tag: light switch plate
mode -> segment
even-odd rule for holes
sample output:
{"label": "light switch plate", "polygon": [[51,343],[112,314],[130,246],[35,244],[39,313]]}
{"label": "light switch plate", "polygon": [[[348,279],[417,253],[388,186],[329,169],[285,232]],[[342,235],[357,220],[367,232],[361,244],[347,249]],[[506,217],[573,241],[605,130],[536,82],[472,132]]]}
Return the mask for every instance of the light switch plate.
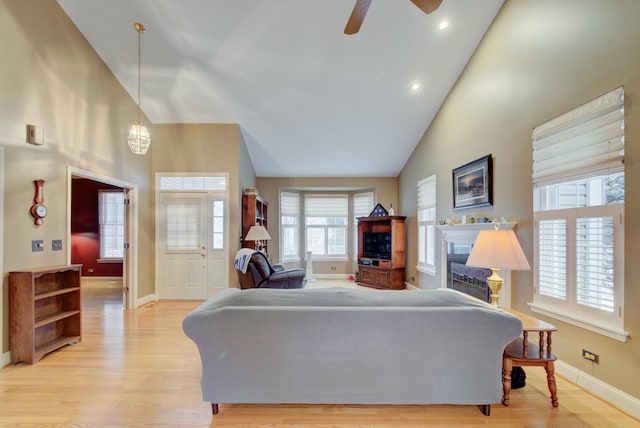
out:
{"label": "light switch plate", "polygon": [[57,251],[62,250],[62,240],[52,240],[52,249],[53,251]]}
{"label": "light switch plate", "polygon": [[40,251],[44,251],[44,245],[43,240],[32,240],[32,252]]}

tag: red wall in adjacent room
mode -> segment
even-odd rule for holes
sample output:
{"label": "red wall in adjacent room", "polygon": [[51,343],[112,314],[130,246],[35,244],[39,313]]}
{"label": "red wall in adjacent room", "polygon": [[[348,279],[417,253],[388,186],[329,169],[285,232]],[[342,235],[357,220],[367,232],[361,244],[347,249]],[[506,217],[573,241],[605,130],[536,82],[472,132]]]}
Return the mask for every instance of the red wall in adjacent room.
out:
{"label": "red wall in adjacent room", "polygon": [[100,256],[98,205],[98,191],[102,189],[119,189],[113,186],[86,179],[72,179],[71,220],[71,263],[83,265],[82,276],[113,277],[121,277],[123,273],[122,263],[97,263]]}

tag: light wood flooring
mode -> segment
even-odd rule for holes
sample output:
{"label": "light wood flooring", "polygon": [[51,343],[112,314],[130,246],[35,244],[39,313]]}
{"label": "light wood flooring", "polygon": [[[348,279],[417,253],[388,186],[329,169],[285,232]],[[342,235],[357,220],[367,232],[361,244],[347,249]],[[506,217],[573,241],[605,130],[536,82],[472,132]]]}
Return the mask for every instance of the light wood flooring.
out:
{"label": "light wood flooring", "polygon": [[[209,403],[203,402],[200,393],[200,363],[195,345],[182,333],[181,322],[185,315],[200,303],[192,301],[166,301],[150,304],[136,310],[122,311],[118,283],[94,283],[83,286],[83,341],[50,354],[36,364],[7,366],[0,370],[0,427],[330,427],[339,428],[362,427],[483,427],[640,427],[639,422],[561,378],[558,379],[559,408],[551,408],[543,369],[527,368],[527,384],[525,388],[512,391],[510,408],[494,403],[490,417],[484,417],[476,406],[422,406],[291,405],[255,405],[221,404],[219,415],[212,417]],[[337,284],[317,282],[314,287]]]}

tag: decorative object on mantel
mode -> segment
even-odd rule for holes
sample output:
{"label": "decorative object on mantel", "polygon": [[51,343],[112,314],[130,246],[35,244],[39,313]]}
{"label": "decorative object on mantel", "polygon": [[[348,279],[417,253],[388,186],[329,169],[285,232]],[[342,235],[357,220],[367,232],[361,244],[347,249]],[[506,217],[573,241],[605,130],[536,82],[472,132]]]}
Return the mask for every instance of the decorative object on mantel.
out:
{"label": "decorative object on mantel", "polygon": [[256,241],[256,250],[263,252],[264,245],[263,241],[271,240],[271,237],[267,230],[264,226],[260,225],[253,225],[249,230],[245,238],[245,241]]}
{"label": "decorative object on mantel", "polygon": [[492,160],[492,156],[490,154],[452,170],[453,186],[453,208],[454,210],[493,205]]}
{"label": "decorative object on mantel", "polygon": [[141,34],[145,33],[145,28],[141,23],[137,22],[133,24],[133,25],[138,34],[138,69],[137,92],[137,122],[131,128],[129,132],[127,141],[131,151],[135,154],[146,154],[151,142],[150,136],[148,131],[140,119],[141,107],[140,71],[141,67]]}
{"label": "decorative object on mantel", "polygon": [[452,217],[442,218],[438,221],[440,225],[464,225],[485,224],[508,223],[516,223],[516,219],[509,219],[503,215],[499,218],[489,218],[485,216],[478,216],[476,217],[468,215],[464,215],[459,219],[456,216]]}
{"label": "decorative object on mantel", "polygon": [[369,217],[374,217],[387,216],[389,215],[386,209],[379,203],[378,203],[369,215]]}
{"label": "decorative object on mantel", "polygon": [[244,195],[258,195],[258,190],[255,188],[245,188],[244,191]]}
{"label": "decorative object on mantel", "polygon": [[491,299],[492,306],[498,307],[499,293],[503,280],[496,272],[501,269],[520,270],[529,270],[531,268],[513,230],[503,230],[499,229],[499,223],[495,223],[495,228],[488,230],[482,230],[479,232],[470,254],[465,265],[492,269],[492,275],[486,279],[492,292]]}

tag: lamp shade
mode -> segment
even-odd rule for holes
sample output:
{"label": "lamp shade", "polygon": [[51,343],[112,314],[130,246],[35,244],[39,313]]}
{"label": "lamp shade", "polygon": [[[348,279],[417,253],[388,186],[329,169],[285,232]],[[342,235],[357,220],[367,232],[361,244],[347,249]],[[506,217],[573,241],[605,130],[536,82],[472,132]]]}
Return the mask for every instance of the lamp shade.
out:
{"label": "lamp shade", "polygon": [[245,238],[246,241],[255,241],[270,240],[271,238],[268,232],[264,226],[260,225],[251,226]]}
{"label": "lamp shade", "polygon": [[513,230],[482,230],[479,233],[466,263],[467,265],[477,267],[516,270],[528,270],[531,268]]}

